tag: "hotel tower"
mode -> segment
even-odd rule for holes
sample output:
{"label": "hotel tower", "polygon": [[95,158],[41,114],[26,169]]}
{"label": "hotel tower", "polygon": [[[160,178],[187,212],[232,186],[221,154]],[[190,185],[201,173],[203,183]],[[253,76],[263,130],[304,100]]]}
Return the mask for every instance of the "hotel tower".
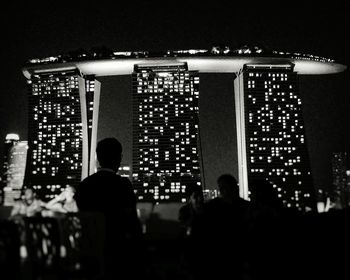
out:
{"label": "hotel tower", "polygon": [[100,87],[100,83],[92,76],[84,77],[76,69],[66,71],[48,72],[33,75],[28,79],[29,93],[29,137],[28,141],[29,149],[25,181],[25,186],[34,188],[41,199],[46,200],[53,198],[68,186],[76,186],[84,178],[95,170],[95,153]]}
{"label": "hotel tower", "polygon": [[198,72],[188,70],[186,62],[177,64],[135,65],[133,76],[133,183],[139,201],[185,201],[185,189],[188,184],[196,184],[201,185],[200,164],[199,153],[200,149],[199,140],[198,102],[199,96],[199,77]]}
{"label": "hotel tower", "polygon": [[299,91],[297,73],[293,71],[294,64],[246,64],[238,74],[235,80],[235,91],[237,134],[240,190],[242,197],[248,198],[249,188],[254,181],[267,180],[276,189],[278,196],[287,207],[294,207],[303,210],[307,207],[311,209],[315,208],[314,194],[308,153],[307,148],[301,102]]}

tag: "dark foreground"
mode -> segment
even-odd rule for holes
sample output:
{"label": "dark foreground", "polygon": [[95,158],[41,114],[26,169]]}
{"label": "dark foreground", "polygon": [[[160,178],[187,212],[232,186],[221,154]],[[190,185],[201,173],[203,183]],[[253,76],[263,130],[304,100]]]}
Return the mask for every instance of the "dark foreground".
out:
{"label": "dark foreground", "polygon": [[[262,223],[256,231],[251,232],[241,240],[225,240],[227,247],[219,239],[220,233],[197,240],[184,237],[178,222],[168,220],[150,219],[145,224],[147,230],[139,254],[135,255],[130,275],[137,276],[142,279],[215,279],[279,279],[348,279],[350,275],[349,255],[350,249],[350,209],[344,209],[321,214],[312,213],[290,217],[276,224]],[[103,225],[98,215],[92,213],[63,215],[58,217],[34,217],[0,221],[0,279],[18,279],[22,280],[45,279],[103,279],[104,263],[102,251],[103,243]],[[115,279],[127,279],[125,275],[119,275],[119,257],[116,251],[115,268]],[[237,270],[237,263],[244,267]]]}

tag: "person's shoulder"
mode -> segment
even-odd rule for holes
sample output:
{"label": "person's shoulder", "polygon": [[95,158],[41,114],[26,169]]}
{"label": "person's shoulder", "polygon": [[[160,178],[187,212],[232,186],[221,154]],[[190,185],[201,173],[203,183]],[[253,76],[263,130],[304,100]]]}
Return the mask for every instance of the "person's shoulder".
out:
{"label": "person's shoulder", "polygon": [[218,197],[215,198],[210,200],[204,203],[204,210],[206,211],[210,211],[214,209],[216,209],[222,205],[222,198]]}
{"label": "person's shoulder", "polygon": [[96,180],[99,176],[98,177],[98,173],[99,172],[95,173],[85,178],[81,181],[81,184],[87,184],[91,182]]}
{"label": "person's shoulder", "polygon": [[183,205],[179,208],[179,212],[185,212],[190,210],[190,206],[191,207],[189,203],[187,203]]}
{"label": "person's shoulder", "polygon": [[23,206],[24,204],[24,202],[22,200],[18,200],[14,202],[16,203],[13,204],[13,208],[19,208]]}
{"label": "person's shoulder", "polygon": [[114,179],[118,176],[115,173],[111,172],[110,172],[99,171],[87,177],[81,181],[81,184],[85,185],[94,184],[97,182],[106,181],[104,180],[109,181]]}
{"label": "person's shoulder", "polygon": [[183,205],[179,208],[178,215],[178,219],[181,221],[183,221],[187,219],[191,212],[190,205],[187,203]]}
{"label": "person's shoulder", "polygon": [[19,199],[15,200],[13,205],[15,206],[16,204],[17,206],[20,205],[24,203],[22,199]]}
{"label": "person's shoulder", "polygon": [[119,175],[116,176],[118,176],[120,181],[123,185],[130,186],[132,185],[131,181],[126,177],[123,177]]}
{"label": "person's shoulder", "polygon": [[120,178],[120,189],[122,189],[124,193],[128,196],[132,197],[133,201],[135,199],[136,201],[136,197],[135,195],[133,186],[131,182],[128,178],[124,177],[122,177],[118,175]]}
{"label": "person's shoulder", "polygon": [[221,197],[217,197],[215,198],[210,200],[205,203],[208,207],[215,205],[220,204],[222,203],[222,199]]}
{"label": "person's shoulder", "polygon": [[39,205],[43,205],[46,203],[40,199],[35,199],[34,202]]}

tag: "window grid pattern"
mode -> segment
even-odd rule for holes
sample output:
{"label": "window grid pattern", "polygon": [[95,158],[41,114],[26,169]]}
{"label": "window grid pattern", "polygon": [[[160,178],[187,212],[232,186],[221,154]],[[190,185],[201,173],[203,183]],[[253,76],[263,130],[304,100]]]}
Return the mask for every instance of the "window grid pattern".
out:
{"label": "window grid pattern", "polygon": [[57,73],[44,75],[35,76],[28,81],[29,87],[29,142],[28,167],[26,173],[25,184],[30,185],[35,189],[41,199],[47,200],[53,198],[62,191],[68,185],[76,186],[81,181],[82,167],[82,120],[79,90],[79,75],[70,73]]}
{"label": "window grid pattern", "polygon": [[[85,80],[86,102],[87,122],[88,142],[89,145],[88,150],[91,151],[92,135],[93,123],[94,107],[94,103],[95,83],[95,77],[91,76],[93,77],[85,77],[86,79]],[[90,162],[90,152],[89,155],[88,162]]]}
{"label": "window grid pattern", "polygon": [[5,156],[6,164],[6,169],[4,169],[4,186],[3,190],[4,200],[4,206],[13,206],[16,200],[20,198],[23,182],[26,164],[27,152],[28,146],[26,141],[6,141],[5,146],[5,152],[7,155]]}
{"label": "window grid pattern", "polygon": [[198,143],[199,123],[198,119],[199,77],[198,73],[187,71],[186,65],[172,66],[136,67],[133,76],[133,182],[137,196],[140,201],[185,201],[185,189],[189,183],[201,185]]}
{"label": "window grid pattern", "polygon": [[332,155],[332,164],[333,186],[332,194],[337,202],[343,208],[350,206],[350,152],[334,152]]}
{"label": "window grid pattern", "polygon": [[314,194],[309,160],[305,136],[301,102],[298,86],[297,75],[291,67],[273,69],[273,67],[264,69],[251,67],[246,67],[244,74],[246,139],[248,178],[248,183],[256,179],[269,180],[277,191],[279,197],[287,207],[294,207],[304,211],[306,207],[314,209]]}

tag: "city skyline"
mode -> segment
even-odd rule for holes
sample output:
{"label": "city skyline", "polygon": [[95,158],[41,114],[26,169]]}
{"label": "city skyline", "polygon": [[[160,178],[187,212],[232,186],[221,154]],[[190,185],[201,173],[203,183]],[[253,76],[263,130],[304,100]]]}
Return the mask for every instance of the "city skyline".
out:
{"label": "city skyline", "polygon": [[[278,191],[278,195],[286,206],[302,209],[315,208],[316,204],[306,143],[302,108],[297,76],[301,74],[330,74],[343,72],[347,67],[324,57],[244,46],[238,49],[214,46],[210,49],[169,50],[155,53],[147,51],[113,52],[105,48],[90,52],[82,51],[43,58],[30,59],[22,70],[29,83],[29,119],[30,145],[26,185],[31,185],[40,192],[48,191],[47,198],[52,198],[55,189],[62,190],[64,184],[76,184],[94,171],[95,155],[92,143],[96,144],[99,106],[100,82],[94,81],[95,77],[131,74],[133,78],[132,168],[135,191],[140,201],[186,201],[185,191],[188,184],[203,185],[206,189],[199,123],[199,73],[231,73],[234,81],[234,103],[224,105],[235,111],[238,157],[232,164],[238,164],[238,178],[241,196],[247,200],[251,183],[257,179],[269,181]],[[51,176],[46,175],[47,168],[51,169]],[[60,151],[53,151],[57,145]],[[62,162],[55,166],[58,159]]]}
{"label": "city skyline", "polygon": [[[27,134],[26,89],[25,81],[19,70],[28,58],[48,56],[67,50],[105,45],[118,50],[165,49],[208,48],[217,42],[232,46],[247,44],[266,45],[275,49],[300,51],[317,54],[333,58],[345,64],[349,63],[347,39],[345,41],[349,19],[346,15],[346,7],[330,5],[327,9],[320,7],[301,7],[297,10],[289,9],[280,10],[266,5],[257,7],[238,5],[233,14],[223,6],[205,4],[192,6],[193,9],[181,9],[174,7],[165,11],[161,7],[145,3],[138,7],[123,3],[117,11],[110,11],[104,7],[96,6],[65,10],[64,5],[53,5],[49,7],[31,5],[22,9],[10,9],[6,14],[12,16],[10,27],[6,29],[4,36],[6,57],[4,61],[7,77],[1,85],[4,100],[1,106],[1,131],[3,139],[8,131],[16,131],[25,139]],[[324,78],[308,76],[300,79],[300,90],[304,105],[305,128],[310,148],[311,163],[316,179],[316,184],[321,187],[331,183],[330,160],[332,150],[349,150],[349,131],[343,127],[350,118],[347,106],[349,99],[347,85],[349,70],[341,74]],[[117,118],[124,114],[129,101],[120,103],[112,98],[116,92],[126,95],[132,80],[127,77],[101,79],[104,84],[101,107],[104,113],[100,118],[100,129],[98,137],[117,136],[131,149],[129,132]],[[225,163],[208,164],[207,173],[212,172],[210,185],[215,185],[215,176],[227,171],[227,166],[235,156],[233,152],[224,152],[215,142],[215,138],[208,134],[211,127],[216,127],[217,133],[223,135],[223,143],[228,151],[228,134],[233,138],[232,132],[227,132],[224,128],[230,127],[232,122],[228,122],[232,112],[219,111],[216,119],[208,112],[201,113],[202,117],[204,138],[209,139],[206,146],[212,148],[207,154],[206,160],[211,163],[218,157]],[[229,99],[232,91],[231,78],[228,74],[220,77],[214,74],[200,74],[203,100],[201,106],[206,109],[217,109]],[[221,92],[222,100],[215,100],[216,92]],[[13,104],[14,110],[6,105]],[[125,123],[129,125],[127,116]],[[218,169],[216,174],[212,169]]]}
{"label": "city skyline", "polygon": [[[0,163],[5,160],[16,185],[21,179],[26,151],[29,172],[37,172],[33,182],[37,191],[26,191],[12,208],[12,198],[17,201],[20,191],[6,187],[7,202],[1,205],[1,262],[5,269],[2,274],[18,278],[73,278],[77,276],[111,278],[126,274],[129,278],[172,279],[289,278],[330,279],[348,276],[348,262],[343,253],[348,251],[350,202],[350,109],[350,42],[348,38],[350,22],[348,3],[283,2],[183,1],[168,2],[144,1],[122,1],[117,3],[60,1],[41,3],[33,1],[4,3],[0,20],[2,27],[2,68],[0,114]],[[75,201],[71,186],[98,169],[95,150],[97,141],[111,137],[118,139],[123,147],[116,183],[125,189],[111,188],[103,182],[115,174],[104,172],[90,181],[101,182],[78,190]],[[197,191],[183,204],[185,183],[200,183],[203,191],[204,205]],[[239,180],[240,196],[250,201],[243,201],[225,187],[236,183],[229,173]],[[136,180],[136,173],[150,181],[138,180],[135,198],[125,179]],[[152,178],[151,173],[167,173],[168,169],[174,180],[169,183],[163,176]],[[196,173],[185,182],[181,180],[182,173]],[[48,189],[36,196],[46,183]],[[18,138],[25,141],[15,148]],[[14,160],[11,166],[9,153]]]}

